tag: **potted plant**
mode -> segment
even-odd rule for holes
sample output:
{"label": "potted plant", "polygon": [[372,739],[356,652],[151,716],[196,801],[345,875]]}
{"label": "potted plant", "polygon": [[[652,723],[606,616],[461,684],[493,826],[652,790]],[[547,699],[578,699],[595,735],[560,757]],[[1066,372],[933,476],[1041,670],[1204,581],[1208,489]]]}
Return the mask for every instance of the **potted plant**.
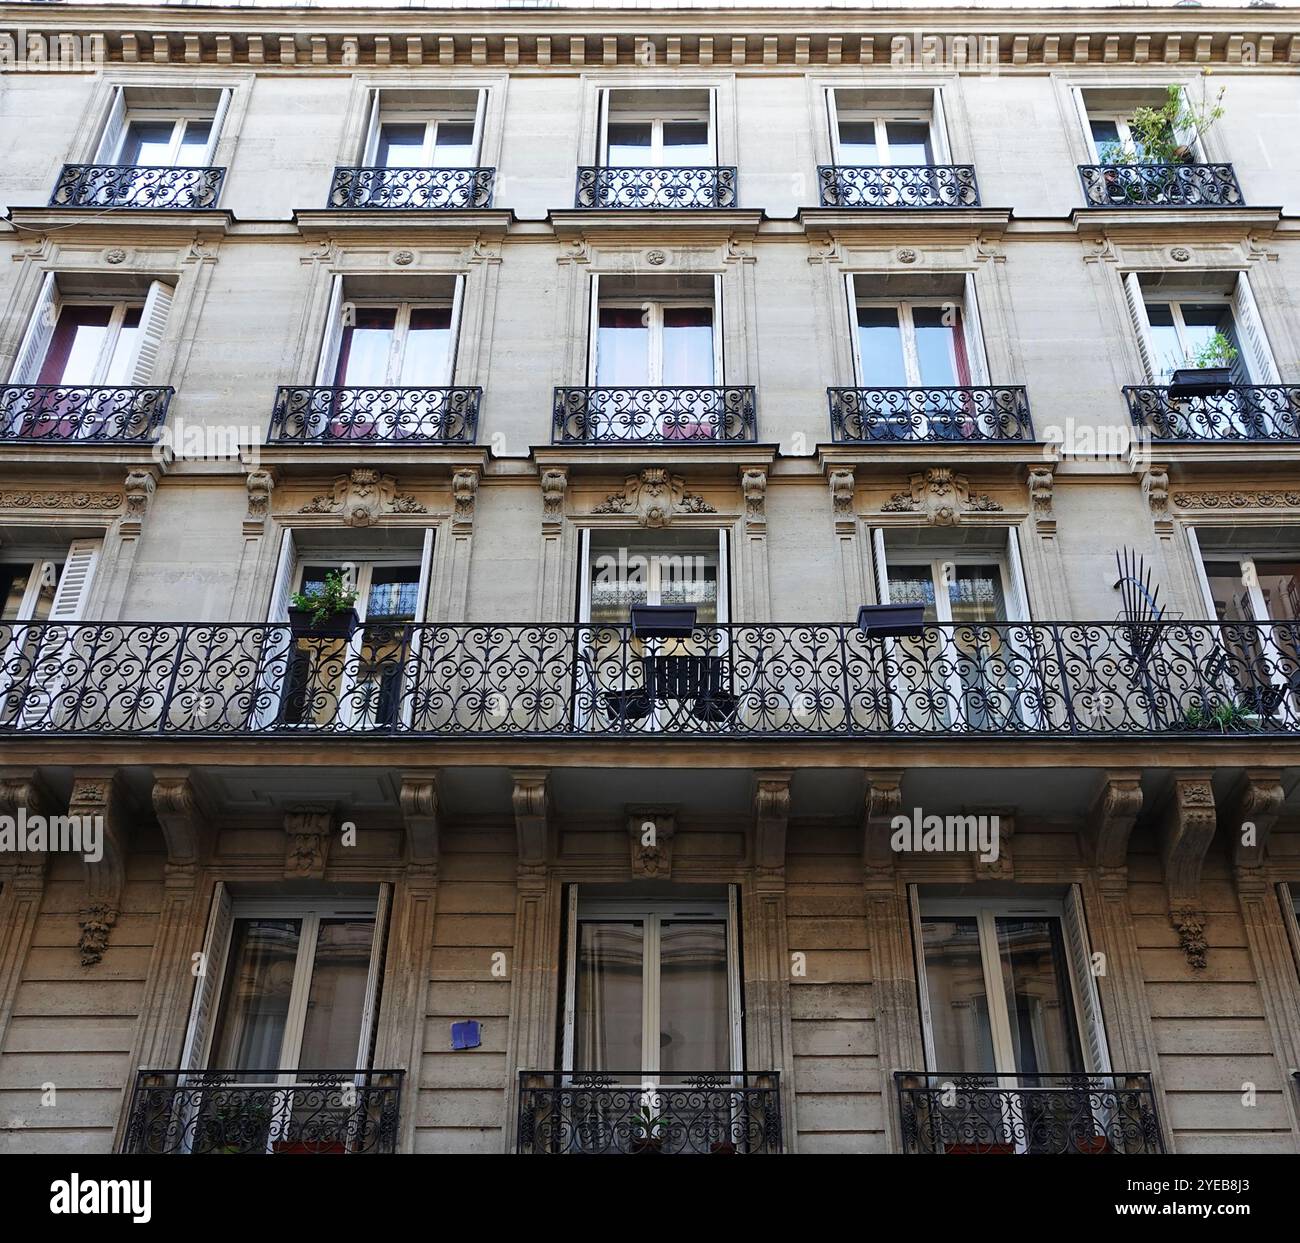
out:
{"label": "potted plant", "polygon": [[859,629],[870,637],[918,637],[922,634],[924,623],[924,604],[878,604],[859,606],[857,622]]}
{"label": "potted plant", "polygon": [[631,1117],[630,1151],[634,1154],[657,1154],[662,1152],[669,1120],[667,1115],[656,1115],[649,1105],[643,1104]]}
{"label": "potted plant", "polygon": [[1224,333],[1216,332],[1202,348],[1185,359],[1185,365],[1173,371],[1168,388],[1170,397],[1176,398],[1220,396],[1231,390],[1233,383],[1233,364],[1238,357],[1238,351]]}
{"label": "potted plant", "polygon": [[293,594],[288,612],[291,630],[295,637],[309,637],[350,639],[359,624],[359,619],[354,607],[358,592],[348,586],[341,572],[327,572],[322,587]]}
{"label": "potted plant", "polygon": [[638,638],[690,638],[696,624],[697,609],[695,605],[663,605],[640,604],[630,607],[632,634]]}
{"label": "potted plant", "polygon": [[237,1092],[231,1095],[219,1092],[217,1100],[205,1104],[198,1126],[194,1151],[207,1154],[244,1154],[265,1152],[267,1135],[272,1119],[272,1104],[265,1099]]}
{"label": "potted plant", "polygon": [[1198,731],[1209,731],[1217,728],[1221,733],[1238,732],[1250,732],[1258,729],[1253,715],[1247,707],[1234,703],[1223,701],[1207,705],[1193,705],[1185,714],[1183,724],[1186,729]]}
{"label": "potted plant", "polygon": [[1158,108],[1142,107],[1135,110],[1129,122],[1132,147],[1113,146],[1107,153],[1107,163],[1138,165],[1174,165],[1195,163],[1194,145],[1223,115],[1222,101],[1225,90],[1221,88],[1212,103],[1203,91],[1201,103],[1194,105],[1180,85],[1171,85],[1166,88],[1165,100]]}

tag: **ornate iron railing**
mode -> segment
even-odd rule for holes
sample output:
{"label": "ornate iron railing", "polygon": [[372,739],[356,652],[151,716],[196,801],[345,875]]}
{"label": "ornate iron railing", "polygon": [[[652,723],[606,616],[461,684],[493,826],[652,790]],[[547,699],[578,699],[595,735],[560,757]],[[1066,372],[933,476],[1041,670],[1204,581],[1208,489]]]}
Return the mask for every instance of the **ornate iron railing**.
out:
{"label": "ornate iron railing", "polygon": [[1032,441],[1034,435],[1024,386],[960,387],[827,388],[833,441],[849,442]]}
{"label": "ornate iron railing", "polygon": [[327,204],[330,209],[398,210],[452,210],[487,209],[492,206],[495,172],[492,167],[442,168],[335,167]]}
{"label": "ornate iron railing", "polygon": [[753,386],[702,387],[690,386],[638,387],[561,387],[554,390],[552,443],[673,443],[706,441],[751,442],[756,440],[756,395]]}
{"label": "ornate iron railing", "polygon": [[50,199],[50,206],[70,206],[96,208],[128,208],[158,210],[206,210],[217,206],[226,169],[218,167],[170,167],[89,164],[64,165]]}
{"label": "ornate iron railing", "polygon": [[285,624],[106,622],[0,624],[0,732],[51,735],[252,735],[500,737],[632,737],[1099,736],[1260,737],[1300,731],[1300,624],[1081,622],[925,626],[917,637],[878,638],[848,623],[700,625],[689,639],[636,637],[626,627],[540,623],[366,625],[353,640],[293,637]]}
{"label": "ornate iron railing", "polygon": [[0,388],[0,442],[150,442],[164,422],[174,391],[173,387],[115,386],[12,385]]}
{"label": "ornate iron railing", "polygon": [[1110,164],[1078,166],[1086,204],[1091,207],[1219,207],[1244,205],[1244,198],[1231,164]]}
{"label": "ornate iron railing", "polygon": [[1141,432],[1159,441],[1291,441],[1300,439],[1300,385],[1235,385],[1221,394],[1182,396],[1164,386],[1125,386],[1123,391],[1134,423]]}
{"label": "ornate iron railing", "polygon": [[397,1146],[403,1070],[219,1071],[139,1070],[121,1150],[125,1154],[360,1154],[393,1153]]}
{"label": "ornate iron railing", "polygon": [[959,1154],[1117,1155],[1160,1154],[1164,1149],[1150,1076],[1145,1073],[1093,1074],[982,1074],[907,1071],[894,1073],[899,1101],[902,1145],[904,1154],[954,1155]]}
{"label": "ornate iron railing", "polygon": [[395,443],[473,444],[476,439],[479,407],[482,391],[479,387],[349,387],[281,386],[277,390],[268,436],[268,443],[328,444],[333,443]]}
{"label": "ornate iron railing", "polygon": [[859,208],[971,208],[981,206],[974,166],[818,166],[820,205],[824,207]]}
{"label": "ornate iron railing", "polygon": [[686,1073],[663,1075],[653,1072],[524,1072],[520,1072],[517,1152],[524,1154],[640,1155],[725,1155],[780,1154],[783,1146],[778,1072]]}
{"label": "ornate iron railing", "polygon": [[736,207],[737,168],[723,166],[649,168],[629,167],[582,167],[578,168],[575,207],[588,209],[712,209]]}

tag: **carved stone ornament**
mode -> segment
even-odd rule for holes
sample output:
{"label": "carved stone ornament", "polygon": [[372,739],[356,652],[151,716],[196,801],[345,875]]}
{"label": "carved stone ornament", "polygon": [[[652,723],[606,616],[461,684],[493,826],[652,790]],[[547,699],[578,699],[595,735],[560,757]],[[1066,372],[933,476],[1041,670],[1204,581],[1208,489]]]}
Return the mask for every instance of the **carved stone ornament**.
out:
{"label": "carved stone ornament", "polygon": [[28,510],[111,511],[119,509],[125,498],[121,492],[91,492],[67,490],[63,491],[0,491],[0,509]]}
{"label": "carved stone ornament", "polygon": [[1176,493],[1173,498],[1174,504],[1180,508],[1189,509],[1270,509],[1300,507],[1300,491],[1269,491],[1255,492],[1223,491],[1219,492]]}
{"label": "carved stone ornament", "polygon": [[393,252],[392,257],[392,261],[395,265],[402,266],[407,266],[413,263],[415,258],[414,251],[403,249]]}
{"label": "carved stone ornament", "polygon": [[1163,519],[1168,513],[1169,485],[1168,465],[1152,464],[1143,475],[1143,489],[1146,494],[1152,516]]}
{"label": "carved stone ornament", "polygon": [[910,248],[902,248],[897,253],[897,258],[900,263],[907,264],[912,264],[916,263],[919,257],[917,250]]}
{"label": "carved stone ornament", "polygon": [[675,817],[672,809],[629,808],[627,822],[631,851],[631,863],[634,879],[666,880],[671,878],[672,855],[672,841],[675,830]]}
{"label": "carved stone ornament", "polygon": [[114,247],[107,250],[104,254],[104,259],[108,264],[119,265],[123,263],[127,258],[127,251],[119,247]]}
{"label": "carved stone ornament", "polygon": [[541,470],[540,483],[543,501],[543,519],[547,522],[559,522],[563,519],[565,498],[568,482],[567,472],[564,468],[551,467]]}
{"label": "carved stone ornament", "polygon": [[1180,909],[1170,912],[1171,923],[1178,935],[1180,946],[1185,955],[1190,966],[1197,971],[1207,969],[1208,942],[1205,935],[1206,916],[1201,912],[1189,909]]}
{"label": "carved stone ornament", "polygon": [[110,932],[117,920],[119,912],[115,907],[107,903],[100,902],[81,909],[78,916],[80,932],[78,943],[81,965],[85,967],[94,966],[101,962],[108,945]]}
{"label": "carved stone ornament", "polygon": [[1175,246],[1170,249],[1169,255],[1174,262],[1185,263],[1191,260],[1192,255],[1190,250],[1184,246]]}
{"label": "carved stone ornament", "polygon": [[285,814],[284,827],[286,835],[285,879],[323,880],[327,863],[333,815],[329,808],[302,808]]}
{"label": "carved stone ornament", "polygon": [[332,494],[317,495],[300,508],[299,513],[339,514],[346,525],[360,527],[373,525],[383,516],[395,513],[425,513],[428,509],[411,495],[398,492],[396,477],[361,467],[335,479]]}
{"label": "carved stone ornament", "polygon": [[645,252],[645,259],[647,263],[653,266],[661,266],[667,263],[668,259],[668,254],[665,250],[659,249],[650,249]]}
{"label": "carved stone ornament", "polygon": [[767,472],[760,468],[745,468],[741,475],[742,492],[745,502],[746,526],[753,528],[762,527],[765,523],[765,502],[767,486]]}
{"label": "carved stone ornament", "polygon": [[1054,475],[1050,466],[1041,465],[1030,467],[1028,480],[1031,511],[1036,527],[1041,531],[1055,526],[1053,509],[1054,491]]}
{"label": "carved stone ornament", "polygon": [[910,491],[896,492],[881,508],[882,513],[907,512],[923,514],[932,525],[956,525],[965,514],[973,512],[999,512],[1004,507],[986,494],[971,492],[967,478],[949,468],[935,467],[910,475]]}
{"label": "carved stone ornament", "polygon": [[126,475],[124,486],[126,501],[126,510],[122,518],[122,533],[127,534],[138,533],[141,529],[155,491],[157,482],[153,471],[145,469],[133,469]]}
{"label": "carved stone ornament", "polygon": [[850,468],[839,468],[828,472],[828,482],[832,499],[833,512],[836,519],[852,519],[854,512],[854,503],[856,484],[854,471]]}
{"label": "carved stone ornament", "polygon": [[595,514],[634,514],[643,527],[660,528],[670,525],[675,516],[694,513],[717,513],[716,509],[697,494],[686,492],[684,479],[663,468],[647,468],[638,474],[626,477],[623,491],[611,494],[591,511]]}
{"label": "carved stone ornament", "polygon": [[269,471],[257,469],[249,471],[246,477],[247,503],[247,511],[244,523],[245,527],[260,527],[264,525],[269,513],[271,493],[274,487],[274,477]]}

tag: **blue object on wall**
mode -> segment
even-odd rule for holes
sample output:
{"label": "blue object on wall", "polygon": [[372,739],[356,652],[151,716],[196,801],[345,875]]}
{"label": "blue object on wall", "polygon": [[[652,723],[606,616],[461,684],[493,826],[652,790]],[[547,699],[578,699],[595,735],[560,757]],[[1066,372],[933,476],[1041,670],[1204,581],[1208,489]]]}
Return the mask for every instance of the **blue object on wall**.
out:
{"label": "blue object on wall", "polygon": [[452,1049],[457,1050],[476,1048],[481,1045],[481,1027],[479,1022],[474,1020],[451,1023]]}

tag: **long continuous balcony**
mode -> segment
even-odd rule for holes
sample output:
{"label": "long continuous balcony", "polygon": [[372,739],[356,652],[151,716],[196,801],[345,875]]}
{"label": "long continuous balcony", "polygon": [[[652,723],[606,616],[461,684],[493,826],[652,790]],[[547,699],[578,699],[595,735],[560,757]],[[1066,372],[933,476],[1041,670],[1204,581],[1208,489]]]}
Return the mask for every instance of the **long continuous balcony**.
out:
{"label": "long continuous balcony", "polygon": [[625,626],[500,623],[365,625],[353,639],[295,638],[286,624],[100,622],[0,624],[0,733],[77,736],[399,736],[480,739],[530,737],[786,738],[1042,736],[1246,738],[1300,733],[1300,623],[1080,622],[925,626],[916,637],[878,637],[847,623],[699,625],[688,638],[635,637]]}
{"label": "long continuous balcony", "polygon": [[281,1155],[394,1153],[397,1145],[403,1070],[219,1071],[139,1070],[121,1151],[132,1155],[269,1154]]}
{"label": "long continuous balcony", "polygon": [[335,167],[327,204],[330,209],[355,210],[480,210],[491,208],[494,188],[495,167],[443,168]]}
{"label": "long continuous balcony", "polygon": [[282,386],[277,389],[267,443],[319,445],[341,443],[474,444],[482,391],[480,387],[352,387]]}
{"label": "long continuous balcony", "polygon": [[217,167],[166,167],[88,164],[64,165],[50,199],[50,206],[192,211],[212,209],[217,206],[226,169]]}
{"label": "long continuous balcony", "polygon": [[520,1073],[517,1151],[522,1154],[612,1155],[724,1155],[778,1154],[783,1150],[778,1072],[699,1073],[617,1072],[578,1073],[524,1071]]}
{"label": "long continuous balcony", "polygon": [[152,441],[164,423],[174,388],[161,386],[97,386],[19,385],[0,388],[0,442],[35,443],[84,442],[107,443],[146,443]]}
{"label": "long continuous balcony", "polygon": [[724,166],[700,166],[696,167],[584,167],[578,168],[575,201],[576,208],[607,210],[614,209],[645,210],[649,209],[702,210],[736,207],[737,168]]}
{"label": "long continuous balcony", "polygon": [[1023,386],[965,387],[941,387],[827,388],[833,441],[855,443],[902,442],[1034,441],[1026,391]]}
{"label": "long continuous balcony", "polygon": [[1300,441],[1300,385],[1235,385],[1222,392],[1197,395],[1183,395],[1165,386],[1126,386],[1123,390],[1133,422],[1140,432],[1157,441]]}
{"label": "long continuous balcony", "polygon": [[1005,1154],[1058,1155],[1150,1155],[1165,1151],[1149,1073],[1093,1074],[1009,1074],[896,1071],[903,1152],[910,1155]]}
{"label": "long continuous balcony", "polygon": [[1086,205],[1092,207],[1218,208],[1244,206],[1244,198],[1231,164],[1111,164],[1078,166]]}
{"label": "long continuous balcony", "polygon": [[752,442],[756,440],[756,395],[753,386],[699,387],[563,387],[554,389],[552,442],[558,444],[725,442]]}
{"label": "long continuous balcony", "polygon": [[854,166],[831,165],[817,167],[821,207],[896,209],[974,208],[981,205],[973,166],[930,165],[926,166]]}

